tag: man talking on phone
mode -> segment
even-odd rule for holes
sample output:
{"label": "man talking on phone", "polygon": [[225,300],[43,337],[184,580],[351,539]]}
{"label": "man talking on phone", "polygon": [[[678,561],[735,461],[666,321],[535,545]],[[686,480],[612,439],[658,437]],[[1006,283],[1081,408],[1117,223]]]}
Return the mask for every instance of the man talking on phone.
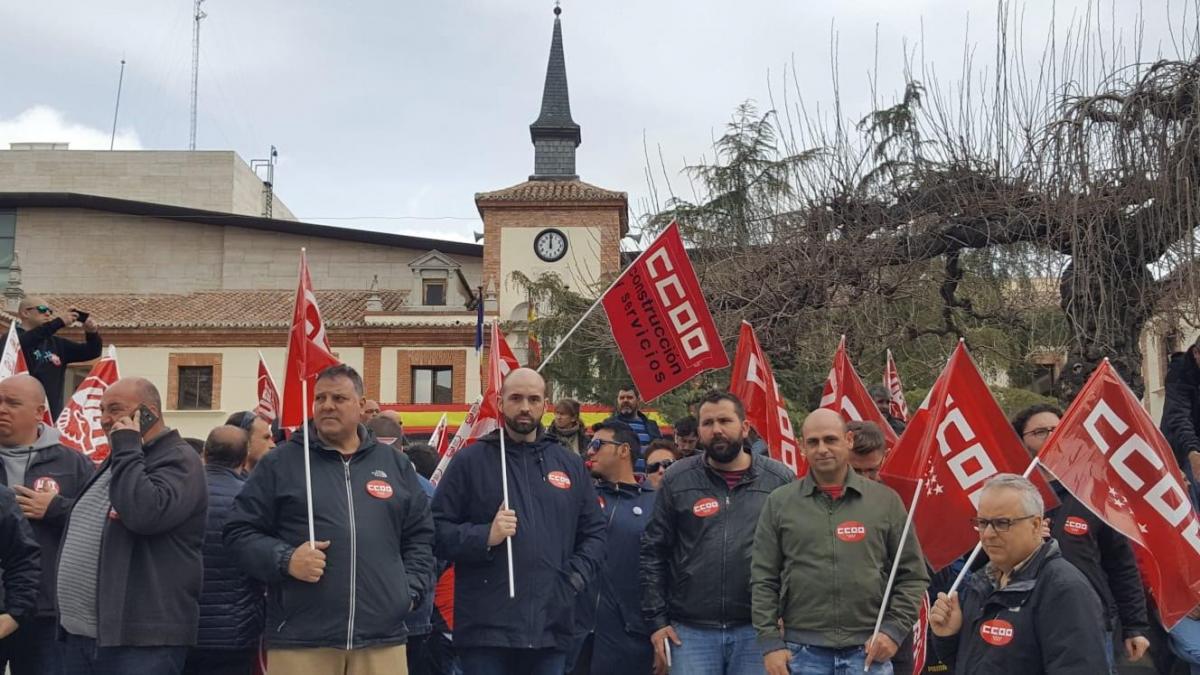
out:
{"label": "man talking on phone", "polygon": [[[42,298],[30,296],[21,301],[18,311],[20,322],[17,332],[22,351],[30,374],[41,382],[46,392],[52,417],[56,420],[63,407],[65,368],[72,363],[88,361],[100,357],[103,345],[97,324],[87,312],[71,309],[60,315]],[[73,341],[56,335],[58,331],[76,324],[83,323],[85,343]]]}
{"label": "man talking on phone", "polygon": [[142,675],[176,675],[182,670],[189,646],[195,645],[199,619],[199,596],[203,572],[202,545],[206,522],[207,492],[205,473],[199,457],[181,435],[163,424],[161,398],[155,386],[143,378],[122,378],[106,390],[101,398],[100,422],[109,439],[111,452],[76,500],[63,535],[58,570],[59,622],[66,639],[62,651],[62,673],[138,673]]}

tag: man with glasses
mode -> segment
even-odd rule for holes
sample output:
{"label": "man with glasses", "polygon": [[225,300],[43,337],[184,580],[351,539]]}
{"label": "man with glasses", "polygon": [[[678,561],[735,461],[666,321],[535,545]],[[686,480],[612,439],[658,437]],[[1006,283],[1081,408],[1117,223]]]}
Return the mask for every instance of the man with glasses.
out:
{"label": "man with glasses", "polygon": [[1012,474],[997,474],[981,490],[977,516],[971,520],[991,561],[984,569],[967,578],[960,594],[939,593],[928,617],[938,653],[954,672],[961,675],[1088,673],[1104,673],[1110,669],[1104,653],[1103,607],[1087,578],[1061,555],[1058,542],[1041,537],[1044,504],[1039,491],[1028,479]]}
{"label": "man with glasses", "polygon": [[70,327],[80,321],[82,315],[76,310],[72,309],[60,315],[41,298],[28,297],[21,301],[18,311],[20,322],[17,333],[27,366],[31,375],[41,382],[46,392],[52,417],[56,420],[63,407],[63,393],[66,368],[69,364],[97,359],[102,353],[103,345],[95,319],[84,314],[82,318],[85,337],[84,344],[55,335],[59,330]]}
{"label": "man with glasses", "polygon": [[248,450],[243,473],[248,475],[268,452],[276,447],[275,432],[272,423],[252,411],[242,411],[231,414],[224,424],[231,426],[236,426],[244,430],[248,434],[249,440]]}
{"label": "man with glasses", "polygon": [[[1047,513],[1050,535],[1058,542],[1062,556],[1082,572],[1092,585],[1105,608],[1107,654],[1110,662],[1109,672],[1113,672],[1113,635],[1119,620],[1122,633],[1124,652],[1131,661],[1141,659],[1149,647],[1147,636],[1150,630],[1144,591],[1134,554],[1128,540],[1085,507],[1056,480],[1051,480],[1050,484],[1060,501],[1060,506]],[[1036,457],[1060,422],[1061,411],[1053,405],[1038,404],[1022,410],[1011,421],[1031,457]]]}
{"label": "man with glasses", "polygon": [[576,643],[567,665],[574,664],[573,675],[635,674],[648,673],[653,666],[653,650],[649,641],[649,633],[640,615],[640,592],[638,580],[638,554],[641,537],[653,509],[656,494],[649,485],[636,483],[634,467],[641,453],[639,440],[627,426],[612,422],[602,422],[593,427],[594,435],[585,449],[588,469],[596,480],[598,501],[606,523],[606,557],[595,582],[580,594],[576,610]]}

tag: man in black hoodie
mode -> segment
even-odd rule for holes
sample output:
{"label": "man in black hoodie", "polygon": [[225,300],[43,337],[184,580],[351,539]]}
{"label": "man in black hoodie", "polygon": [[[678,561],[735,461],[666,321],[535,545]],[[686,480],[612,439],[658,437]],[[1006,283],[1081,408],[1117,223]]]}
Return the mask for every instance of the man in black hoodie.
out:
{"label": "man in black hoodie", "polygon": [[1200,477],[1200,340],[1184,352],[1172,354],[1165,379],[1165,400],[1160,426],[1165,437],[1171,446],[1179,466],[1192,483],[1194,496]]}
{"label": "man in black hoodie", "polygon": [[[535,371],[525,368],[512,371],[504,380],[498,397],[503,427],[457,453],[440,482],[433,501],[437,556],[456,565],[454,644],[465,675],[562,675],[573,635],[574,608],[578,594],[595,581],[604,556],[605,524],[591,479],[580,457],[545,437],[538,424],[545,410],[545,381]],[[506,434],[506,463],[509,486],[509,508],[503,504],[500,433]],[[505,540],[511,538],[515,592],[510,598]]]}
{"label": "man in black hoodie", "polygon": [[17,333],[29,373],[41,382],[46,392],[52,417],[56,420],[63,407],[65,369],[69,364],[98,358],[102,352],[103,344],[95,320],[89,316],[83,321],[86,343],[80,343],[55,335],[59,330],[70,327],[79,321],[79,313],[72,309],[59,316],[42,298],[28,297],[20,302],[18,313],[20,323]]}
{"label": "man in black hoodie", "polygon": [[29,374],[18,374],[0,381],[0,481],[17,493],[16,500],[41,550],[41,581],[36,612],[12,638],[0,642],[0,672],[7,663],[13,675],[34,675],[59,672],[59,646],[56,637],[57,627],[55,597],[56,577],[59,542],[69,512],[77,496],[94,471],[93,462],[80,453],[59,444],[59,430],[42,423],[45,410],[45,393],[40,383]]}

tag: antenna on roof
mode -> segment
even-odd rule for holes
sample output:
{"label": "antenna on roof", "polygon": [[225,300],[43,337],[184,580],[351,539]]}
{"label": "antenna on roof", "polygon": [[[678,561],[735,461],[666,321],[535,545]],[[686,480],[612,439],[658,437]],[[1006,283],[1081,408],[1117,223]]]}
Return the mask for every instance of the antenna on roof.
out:
{"label": "antenna on roof", "polygon": [[198,89],[199,51],[200,43],[200,23],[208,15],[200,9],[205,0],[194,0],[193,22],[192,67],[191,106],[190,123],[189,150],[195,150],[196,144]]}
{"label": "antenna on roof", "polygon": [[120,63],[120,70],[114,114],[111,137],[110,135],[110,151],[114,150],[115,140],[115,135],[117,127],[120,101],[123,83],[123,77],[126,61],[123,57]]}
{"label": "antenna on roof", "polygon": [[274,171],[278,153],[276,146],[270,145],[269,159],[253,159],[250,163],[251,170],[257,175],[259,168],[266,168],[267,172],[267,177],[263,180],[264,188],[264,206],[263,217],[271,218],[273,209],[273,195]]}

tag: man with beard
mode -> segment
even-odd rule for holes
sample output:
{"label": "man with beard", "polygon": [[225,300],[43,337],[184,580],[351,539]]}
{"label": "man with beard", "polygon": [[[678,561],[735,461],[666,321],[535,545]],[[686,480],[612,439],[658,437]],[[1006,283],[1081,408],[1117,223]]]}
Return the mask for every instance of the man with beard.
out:
{"label": "man with beard", "polygon": [[643,616],[652,634],[651,643],[655,651],[656,671],[666,666],[666,641],[671,641],[672,666],[677,672],[736,675],[762,672],[763,664],[751,622],[750,581],[751,545],[761,509],[772,491],[793,481],[795,472],[780,462],[746,452],[744,446],[749,427],[741,400],[726,391],[710,390],[699,405],[699,453],[674,463],[662,479],[653,514],[643,537],[640,558]]}
{"label": "man with beard", "polygon": [[637,435],[640,444],[644,447],[654,440],[663,436],[656,423],[640,411],[640,398],[633,384],[625,384],[618,390],[616,414],[608,418],[604,422],[618,422],[627,426]]}
{"label": "man with beard", "polygon": [[655,502],[655,493],[648,483],[638,484],[634,476],[634,467],[640,455],[640,444],[631,430],[617,423],[603,422],[592,427],[594,434],[586,449],[588,468],[595,479],[600,505],[607,527],[607,555],[597,580],[582,594],[576,608],[576,643],[573,651],[574,675],[602,675],[610,673],[644,674],[649,672],[653,663],[653,653],[640,612],[640,591],[638,583],[638,551],[641,537]]}
{"label": "man with beard", "polygon": [[[579,594],[595,580],[604,558],[605,525],[594,488],[580,457],[538,433],[545,406],[545,383],[541,376],[529,368],[512,370],[503,382],[497,400],[504,426],[457,453],[440,482],[433,501],[437,558],[454,563],[456,573],[454,643],[465,675],[559,675],[564,672],[574,630],[574,610]],[[503,504],[500,434],[504,433],[510,503]],[[511,539],[514,591],[511,596],[508,583],[506,539]]]}

